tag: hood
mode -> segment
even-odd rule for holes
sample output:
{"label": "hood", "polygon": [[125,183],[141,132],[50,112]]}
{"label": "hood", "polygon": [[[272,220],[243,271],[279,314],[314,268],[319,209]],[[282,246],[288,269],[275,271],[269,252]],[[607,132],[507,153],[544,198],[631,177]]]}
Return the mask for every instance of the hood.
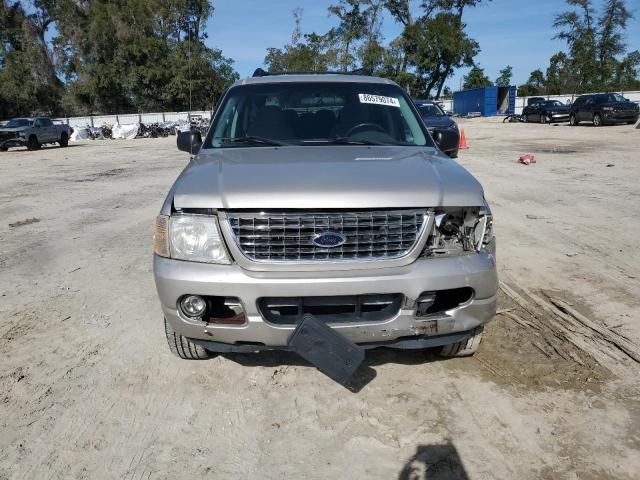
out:
{"label": "hood", "polygon": [[607,102],[600,105],[601,106],[613,107],[619,110],[634,110],[638,108],[638,104],[635,103],[630,101],[626,101],[628,102]]}
{"label": "hood", "polygon": [[449,127],[455,124],[455,121],[451,118],[447,116],[424,116],[422,117],[424,124],[428,127]]}
{"label": "hood", "polygon": [[173,201],[176,208],[251,209],[406,208],[412,207],[457,206],[478,206],[484,204],[483,190],[477,180],[455,161],[438,153],[432,148],[397,147],[337,146],[314,147],[302,146],[281,148],[273,147],[222,149],[207,149],[201,152],[180,175],[173,188]]}

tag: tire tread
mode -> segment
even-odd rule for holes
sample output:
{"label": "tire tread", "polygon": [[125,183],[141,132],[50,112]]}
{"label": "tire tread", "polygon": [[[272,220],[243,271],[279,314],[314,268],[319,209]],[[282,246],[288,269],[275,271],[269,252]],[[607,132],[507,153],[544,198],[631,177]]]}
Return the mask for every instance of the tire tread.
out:
{"label": "tire tread", "polygon": [[176,333],[166,319],[164,319],[166,337],[169,348],[171,352],[182,359],[197,360],[204,360],[212,357],[211,353],[201,346],[193,342],[189,339]]}

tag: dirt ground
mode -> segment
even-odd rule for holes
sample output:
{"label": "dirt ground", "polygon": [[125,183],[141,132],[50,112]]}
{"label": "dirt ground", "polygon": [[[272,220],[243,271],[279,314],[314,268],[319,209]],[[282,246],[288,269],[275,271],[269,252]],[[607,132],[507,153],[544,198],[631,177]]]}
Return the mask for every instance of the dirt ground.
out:
{"label": "dirt ground", "polygon": [[[171,183],[189,159],[175,149],[175,138],[126,141],[97,141],[32,152],[13,150],[0,156],[0,479],[114,478],[123,479],[221,478],[542,479],[640,479],[640,257],[633,242],[640,238],[639,131],[627,126],[597,128],[499,123],[497,119],[461,120],[470,147],[458,160],[482,181],[495,216],[501,284],[500,308],[476,357],[442,361],[431,352],[371,351],[353,392],[336,384],[291,353],[221,356],[206,362],[186,362],[172,356],[167,347],[151,272],[151,223]],[[538,163],[526,167],[515,162],[522,153],[535,153]]]}

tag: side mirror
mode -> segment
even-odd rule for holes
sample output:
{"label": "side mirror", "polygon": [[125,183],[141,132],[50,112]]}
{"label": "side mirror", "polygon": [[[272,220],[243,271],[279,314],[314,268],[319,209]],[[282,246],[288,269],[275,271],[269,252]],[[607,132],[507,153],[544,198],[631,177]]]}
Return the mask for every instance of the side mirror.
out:
{"label": "side mirror", "polygon": [[453,112],[451,111],[446,111],[445,114],[450,117],[453,116]]}
{"label": "side mirror", "polygon": [[183,131],[178,133],[177,138],[177,146],[178,150],[184,151],[193,154],[197,154],[202,145],[202,139],[201,135],[199,131],[187,130],[189,131]]}
{"label": "side mirror", "polygon": [[437,145],[443,152],[448,151],[455,150],[458,146],[458,136],[457,132],[450,130],[435,129],[432,135],[434,140]]}

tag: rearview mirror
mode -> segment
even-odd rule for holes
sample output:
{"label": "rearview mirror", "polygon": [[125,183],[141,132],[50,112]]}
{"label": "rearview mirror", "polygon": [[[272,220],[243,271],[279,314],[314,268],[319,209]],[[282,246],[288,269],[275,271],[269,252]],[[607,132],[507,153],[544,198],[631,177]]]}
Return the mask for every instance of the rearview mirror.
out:
{"label": "rearview mirror", "polygon": [[177,138],[177,146],[178,150],[184,151],[193,154],[197,154],[202,145],[202,139],[201,135],[199,131],[187,130],[178,133]]}

